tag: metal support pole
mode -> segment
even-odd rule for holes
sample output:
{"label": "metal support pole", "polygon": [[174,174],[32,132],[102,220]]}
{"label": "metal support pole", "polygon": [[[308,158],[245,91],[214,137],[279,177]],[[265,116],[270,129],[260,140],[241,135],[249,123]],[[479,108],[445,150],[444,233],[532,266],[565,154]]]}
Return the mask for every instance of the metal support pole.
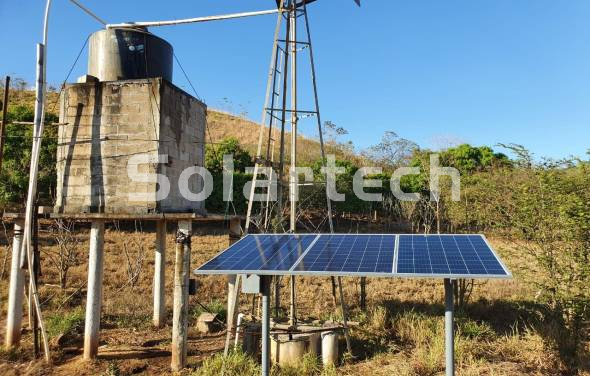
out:
{"label": "metal support pole", "polygon": [[2,118],[2,122],[0,125],[0,171],[2,170],[3,156],[4,142],[5,138],[7,119],[7,113],[9,96],[10,82],[10,76],[6,76],[5,81],[3,101]]}
{"label": "metal support pole", "polygon": [[23,310],[24,286],[24,272],[20,267],[20,254],[23,236],[23,220],[18,220],[14,225],[13,241],[12,248],[11,268],[9,290],[6,329],[5,346],[7,350],[15,346],[19,345],[21,337]]}
{"label": "metal support pole", "polygon": [[[291,63],[291,154],[290,158],[291,162],[290,169],[290,232],[295,234],[296,230],[297,198],[296,195],[298,187],[296,170],[297,166],[297,125],[298,121],[297,106],[297,19],[296,3],[292,1],[292,9],[289,15],[290,19],[290,37],[287,41],[290,45]],[[289,322],[292,327],[297,326],[296,311],[296,280],[294,276],[290,276],[290,313]]]}
{"label": "metal support pole", "polygon": [[[268,76],[265,102],[263,110],[261,124],[265,126],[268,113],[266,109],[272,94],[273,97],[273,104],[274,102],[274,88],[275,78],[277,71],[277,62],[279,38],[282,22],[282,7],[280,7],[278,15],[273,43],[273,48]],[[252,215],[253,204],[257,179],[259,173],[260,165],[258,159],[262,157],[262,150],[264,131],[264,127],[260,127],[259,134],[259,138],[256,156],[257,160],[255,164],[251,189],[248,202],[247,213],[244,230],[247,235],[249,231]],[[271,121],[270,125],[272,126],[273,122]]]}
{"label": "metal support pole", "polygon": [[157,328],[164,326],[166,317],[165,296],[165,280],[166,258],[166,220],[157,221],[156,234],[156,247],[154,265],[153,303],[153,325]]}
{"label": "metal support pole", "polygon": [[261,276],[262,307],[262,366],[261,364],[262,372],[262,376],[268,376],[270,368],[270,294],[271,276]]}
{"label": "metal support pole", "polygon": [[104,260],[103,256],[105,226],[103,221],[98,220],[92,222],[91,227],[88,271],[87,296],[85,322],[84,351],[83,359],[88,360],[92,360],[97,356],[98,352],[100,323],[101,305],[102,299],[103,266]]}
{"label": "metal support pole", "polygon": [[[309,20],[306,7],[307,1],[303,1],[303,12],[305,20],[306,31],[308,38],[309,55],[310,59],[311,73],[311,77],[314,94],[314,99],[316,114],[322,160],[326,168],[327,166],[327,162],[323,136],[323,132],[319,100],[317,80],[312,42],[311,32],[310,31]],[[334,230],[331,199],[329,193],[329,185],[326,183],[326,201],[328,212],[328,220],[330,231],[330,233],[334,233]]]}
{"label": "metal support pole", "polygon": [[455,372],[454,371],[454,310],[453,287],[453,282],[449,279],[444,279],[445,293],[445,343],[446,365],[446,376],[454,376]]}
{"label": "metal support pole", "polygon": [[174,372],[178,372],[184,368],[186,364],[187,350],[188,310],[188,296],[190,267],[191,245],[192,221],[179,221],[176,242],[176,248],[174,286],[173,320],[172,333],[172,352],[171,367]]}

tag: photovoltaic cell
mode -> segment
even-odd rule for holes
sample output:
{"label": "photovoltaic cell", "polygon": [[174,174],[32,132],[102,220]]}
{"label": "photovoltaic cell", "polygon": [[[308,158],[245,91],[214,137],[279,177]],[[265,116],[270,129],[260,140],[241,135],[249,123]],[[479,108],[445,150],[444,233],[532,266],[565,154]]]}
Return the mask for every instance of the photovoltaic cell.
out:
{"label": "photovoltaic cell", "polygon": [[481,235],[399,235],[397,262],[395,271],[397,274],[416,275],[420,276],[427,275],[451,275],[459,277],[488,276],[506,276],[510,275],[505,269]]}
{"label": "photovoltaic cell", "polygon": [[293,271],[308,273],[344,273],[348,274],[355,273],[362,275],[392,273],[395,244],[395,235],[321,235],[298,264],[294,267]]}
{"label": "photovoltaic cell", "polygon": [[352,276],[459,278],[507,278],[511,276],[482,235],[400,235],[378,234],[373,235],[353,234],[324,234],[318,235],[264,234],[247,236],[197,270],[195,274],[243,274]]}
{"label": "photovoltaic cell", "polygon": [[316,235],[249,235],[239,241],[210,261],[197,271],[201,274],[208,272],[223,271],[234,272],[237,274],[261,271],[288,271],[295,263],[316,237]]}

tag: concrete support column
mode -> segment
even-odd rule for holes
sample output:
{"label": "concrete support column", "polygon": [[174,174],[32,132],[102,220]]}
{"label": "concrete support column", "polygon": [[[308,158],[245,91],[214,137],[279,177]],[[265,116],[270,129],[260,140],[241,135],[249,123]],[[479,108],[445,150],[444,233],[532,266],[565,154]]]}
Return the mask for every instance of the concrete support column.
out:
{"label": "concrete support column", "polygon": [[83,359],[90,360],[96,358],[98,351],[101,309],[102,299],[103,270],[104,258],[104,240],[105,226],[103,220],[94,220],[91,225],[88,271],[87,296],[85,322],[84,351]]}
{"label": "concrete support column", "polygon": [[164,326],[166,318],[165,295],[165,287],[166,249],[166,220],[157,221],[156,234],[156,246],[154,266],[153,302],[153,325],[157,328]]}
{"label": "concrete support column", "polygon": [[9,287],[8,304],[6,328],[5,346],[7,350],[20,344],[22,323],[23,313],[24,283],[24,272],[20,266],[21,257],[20,254],[23,238],[23,220],[17,220],[14,225],[14,229],[12,249],[10,278]]}
{"label": "concrete support column", "polygon": [[172,354],[171,367],[174,372],[182,370],[186,364],[187,350],[188,306],[190,266],[192,221],[179,221],[176,239],[175,271],[174,278],[174,292],[173,315],[172,338]]}
{"label": "concrete support column", "polygon": [[455,372],[454,371],[454,310],[453,287],[453,282],[449,279],[444,279],[445,293],[445,344],[446,366],[446,376],[454,376]]}

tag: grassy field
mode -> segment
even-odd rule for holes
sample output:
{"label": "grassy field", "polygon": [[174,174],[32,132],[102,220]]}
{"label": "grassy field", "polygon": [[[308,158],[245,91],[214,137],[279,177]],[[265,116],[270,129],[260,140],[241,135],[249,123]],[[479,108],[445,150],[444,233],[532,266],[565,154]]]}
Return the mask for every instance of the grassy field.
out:
{"label": "grassy field", "polygon": [[[0,374],[102,375],[169,374],[170,312],[167,327],[156,330],[151,327],[151,317],[154,239],[153,230],[144,222],[142,231],[139,226],[118,230],[112,225],[106,233],[104,293],[99,359],[92,363],[82,362],[81,355],[84,314],[88,230],[80,226],[76,236],[79,264],[70,270],[67,289],[59,289],[59,275],[47,256],[58,247],[49,234],[43,234],[42,249],[48,254],[43,259],[40,294],[51,339],[53,367],[32,359],[32,339],[25,319],[25,331],[21,350],[0,353]],[[568,366],[571,356],[559,351],[557,344],[563,342],[563,333],[551,316],[551,310],[535,301],[535,271],[532,262],[514,245],[492,236],[491,242],[505,260],[514,275],[514,280],[477,283],[467,306],[457,314],[458,331],[456,350],[458,375],[551,375],[576,374]],[[351,330],[355,357],[345,356],[337,369],[322,369],[314,359],[307,359],[299,369],[274,370],[274,374],[413,375],[436,375],[444,372],[443,290],[441,281],[424,280],[374,279],[368,281],[368,312],[361,312],[359,305],[359,284],[356,278],[345,278],[345,295],[351,310],[351,320],[361,323]],[[202,309],[199,303],[221,311],[226,291],[225,278],[205,277],[199,279],[200,287],[196,296],[191,297],[191,329],[189,335],[189,366],[185,374],[216,375],[221,361],[217,355],[223,349],[224,333],[200,335],[193,329],[195,318]],[[339,319],[339,311],[333,307],[330,281],[326,278],[298,278],[298,312],[301,317],[312,319]],[[197,228],[193,241],[192,266],[198,266],[228,244],[228,237],[222,227]],[[226,365],[227,374],[257,374],[257,364],[236,353]],[[171,228],[167,240],[167,308],[171,307],[174,235]],[[5,325],[7,279],[5,274],[0,282],[1,326]],[[577,353],[582,375],[589,375],[588,346]],[[242,296],[241,308],[250,310],[250,301]],[[0,254],[4,258],[5,247]]]}

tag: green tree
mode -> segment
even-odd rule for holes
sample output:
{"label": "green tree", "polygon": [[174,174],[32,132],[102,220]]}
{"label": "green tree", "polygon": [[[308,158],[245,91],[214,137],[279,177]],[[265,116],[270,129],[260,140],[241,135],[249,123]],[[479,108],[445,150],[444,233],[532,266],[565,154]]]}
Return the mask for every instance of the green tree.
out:
{"label": "green tree", "polygon": [[[32,126],[13,124],[9,123],[6,128],[6,137],[4,151],[3,167],[0,176],[0,206],[6,208],[19,207],[23,205],[28,187],[28,181],[33,133]],[[46,124],[44,132],[39,164],[38,190],[39,203],[49,205],[53,203],[56,181],[56,175],[57,127]],[[9,122],[21,121],[26,122],[33,121],[34,115],[33,109],[29,106],[20,105],[9,109],[8,114]],[[45,117],[46,123],[56,122],[58,118],[55,114],[47,113]]]}
{"label": "green tree", "polygon": [[234,168],[236,172],[245,172],[246,167],[253,167],[253,157],[245,150],[241,146],[238,139],[233,137],[223,139],[218,145],[207,145],[206,150],[205,167],[213,174],[223,172],[223,159],[224,155],[233,154]]}

